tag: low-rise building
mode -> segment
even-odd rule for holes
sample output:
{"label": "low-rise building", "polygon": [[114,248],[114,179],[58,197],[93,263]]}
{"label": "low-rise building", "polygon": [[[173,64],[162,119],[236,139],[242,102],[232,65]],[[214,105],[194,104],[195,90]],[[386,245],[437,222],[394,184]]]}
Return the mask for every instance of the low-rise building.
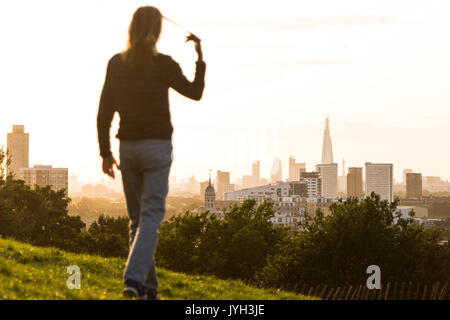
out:
{"label": "low-rise building", "polygon": [[51,186],[52,190],[58,191],[62,189],[66,189],[66,194],[68,194],[68,168],[54,168],[50,165],[35,165],[31,168],[20,168],[19,171],[18,178],[25,181],[25,183],[33,186],[38,185],[42,187]]}

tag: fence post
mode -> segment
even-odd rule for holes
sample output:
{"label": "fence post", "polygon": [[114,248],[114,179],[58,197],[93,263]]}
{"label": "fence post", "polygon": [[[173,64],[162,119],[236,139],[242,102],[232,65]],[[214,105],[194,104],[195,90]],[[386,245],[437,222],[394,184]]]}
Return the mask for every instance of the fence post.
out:
{"label": "fence post", "polygon": [[397,296],[398,283],[397,280],[394,284],[394,289],[393,293],[392,300],[396,300]]}
{"label": "fence post", "polygon": [[431,285],[431,290],[428,296],[429,301],[430,300],[433,300],[434,295],[435,291],[436,283],[435,283]]}
{"label": "fence post", "polygon": [[427,289],[428,285],[426,284],[425,284],[423,293],[422,298],[422,300],[426,300],[427,299],[426,292],[427,294]]}
{"label": "fence post", "polygon": [[339,295],[338,296],[338,300],[343,300],[345,296],[346,291],[346,287],[344,286],[343,286],[340,291]]}
{"label": "fence post", "polygon": [[378,297],[377,300],[382,300],[382,298],[383,294],[382,296],[384,285],[382,285],[379,291]]}
{"label": "fence post", "polygon": [[317,289],[316,296],[320,296],[322,291],[322,289],[327,285],[322,285],[322,284],[318,286]]}
{"label": "fence post", "polygon": [[358,288],[358,286],[355,286],[352,293],[350,297],[350,300],[354,300],[356,299],[356,295]]}
{"label": "fence post", "polygon": [[348,292],[348,290],[346,286],[343,286],[340,293],[339,298],[340,300],[344,300],[347,292]]}
{"label": "fence post", "polygon": [[391,286],[391,282],[388,282],[385,292],[384,300],[388,300],[389,299],[389,295]]}
{"label": "fence post", "polygon": [[354,286],[350,286],[344,298],[345,300],[349,300],[350,299],[353,287]]}
{"label": "fence post", "polygon": [[405,283],[404,280],[401,284],[399,295],[399,300],[403,300],[405,296]]}
{"label": "fence post", "polygon": [[317,285],[313,294],[313,295],[317,297],[319,295],[320,291],[320,289],[321,285],[319,285],[321,284]]}
{"label": "fence post", "polygon": [[420,281],[417,285],[417,286],[414,296],[414,300],[419,300],[420,298],[419,299],[420,293]]}
{"label": "fence post", "polygon": [[372,289],[370,290],[369,291],[368,296],[368,300],[374,300],[374,298],[376,295],[376,290],[378,289]]}
{"label": "fence post", "polygon": [[341,289],[342,288],[338,287],[335,292],[332,299],[334,300],[338,300],[340,291]]}
{"label": "fence post", "polygon": [[435,285],[435,288],[431,298],[432,300],[436,300],[438,296],[439,286],[440,288],[440,283],[438,280]]}
{"label": "fence post", "polygon": [[429,295],[429,298],[427,299],[432,300],[434,299],[434,297],[436,287],[436,283],[434,283],[431,287],[431,291]]}
{"label": "fence post", "polygon": [[440,291],[442,290],[443,284],[441,287],[441,284],[438,280],[437,285],[437,289],[435,294],[435,298],[433,299],[438,300],[440,295]]}
{"label": "fence post", "polygon": [[360,285],[358,290],[357,297],[356,299],[359,300],[361,300],[361,298],[363,291],[364,287],[361,285]]}
{"label": "fence post", "polygon": [[332,298],[332,295],[334,291],[334,288],[331,288],[328,294],[326,299],[329,300]]}
{"label": "fence post", "polygon": [[310,287],[310,288],[307,295],[310,296],[312,295],[314,291],[314,287]]}
{"label": "fence post", "polygon": [[365,300],[366,298],[367,286],[365,285],[364,284],[360,298],[360,300]]}
{"label": "fence post", "polygon": [[326,296],[325,296],[327,288],[328,288],[328,285],[325,284],[320,294],[320,297],[323,299],[325,299]]}
{"label": "fence post", "polygon": [[307,288],[307,285],[305,284],[303,284],[302,288],[300,293],[304,295],[307,293],[305,292]]}
{"label": "fence post", "polygon": [[371,290],[365,286],[365,291],[364,300],[369,300],[369,297],[372,290]]}
{"label": "fence post", "polygon": [[373,291],[370,296],[370,298],[369,296],[370,300],[377,300],[378,296],[378,292],[381,291],[381,287],[380,289],[375,289],[371,290]]}
{"label": "fence post", "polygon": [[412,283],[410,280],[409,284],[407,294],[405,299],[410,300],[411,298],[412,287]]}
{"label": "fence post", "polygon": [[368,289],[366,295],[366,299],[364,300],[371,300],[374,290],[375,289]]}
{"label": "fence post", "polygon": [[356,300],[360,300],[361,299],[362,289],[363,291],[363,287],[361,284],[358,288],[357,297],[356,295]]}
{"label": "fence post", "polygon": [[440,293],[439,300],[445,300],[445,298],[447,286],[448,283],[446,281],[445,286],[444,284]]}
{"label": "fence post", "polygon": [[339,292],[337,296],[337,300],[342,300],[343,298],[343,296],[345,292],[345,286],[341,287]]}

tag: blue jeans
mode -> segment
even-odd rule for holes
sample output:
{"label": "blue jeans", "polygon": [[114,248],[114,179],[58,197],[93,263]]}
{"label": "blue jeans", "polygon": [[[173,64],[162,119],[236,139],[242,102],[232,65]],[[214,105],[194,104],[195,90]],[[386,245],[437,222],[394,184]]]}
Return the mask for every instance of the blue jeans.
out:
{"label": "blue jeans", "polygon": [[124,274],[124,280],[131,279],[136,281],[151,289],[157,289],[158,285],[155,267],[154,257],[158,240],[158,230],[163,220],[165,213],[165,204],[168,191],[168,183],[170,170],[172,162],[172,140],[145,139],[132,141],[120,141],[120,163],[123,185],[130,222],[130,250]]}

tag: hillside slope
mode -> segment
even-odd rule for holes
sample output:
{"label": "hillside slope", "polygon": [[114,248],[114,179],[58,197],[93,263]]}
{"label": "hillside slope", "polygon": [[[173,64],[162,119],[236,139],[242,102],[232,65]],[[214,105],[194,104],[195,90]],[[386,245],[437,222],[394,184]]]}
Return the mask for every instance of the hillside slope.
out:
{"label": "hillside slope", "polygon": [[[103,258],[96,256],[69,253],[57,249],[37,247],[11,240],[0,239],[0,299],[122,299],[122,272],[125,260],[117,258]],[[191,276],[162,269],[158,269],[158,274],[160,285],[160,299],[214,300],[218,299],[231,300],[248,299],[267,300],[274,299],[279,300],[312,299],[301,295],[269,289],[260,289],[248,286],[238,281],[225,281],[207,276]],[[68,290],[66,283],[69,276],[66,272],[69,265],[76,265],[80,267],[81,273],[81,290]]]}

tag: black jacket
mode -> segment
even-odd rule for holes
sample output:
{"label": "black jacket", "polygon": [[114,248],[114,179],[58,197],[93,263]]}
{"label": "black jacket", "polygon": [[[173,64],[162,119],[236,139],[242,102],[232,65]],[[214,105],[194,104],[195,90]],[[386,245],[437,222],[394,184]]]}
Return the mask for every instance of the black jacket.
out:
{"label": "black jacket", "polygon": [[204,81],[206,66],[204,61],[197,61],[194,81],[190,82],[184,75],[178,63],[168,55],[159,53],[150,67],[137,70],[133,70],[125,65],[119,54],[114,55],[109,61],[104,86],[101,95],[97,119],[98,138],[100,149],[100,154],[103,158],[111,155],[110,142],[110,128],[115,110],[120,114],[120,127],[116,137],[121,140],[158,139],[171,139],[173,130],[170,117],[168,91],[170,87],[185,96],[195,100],[200,100],[204,89]]}

